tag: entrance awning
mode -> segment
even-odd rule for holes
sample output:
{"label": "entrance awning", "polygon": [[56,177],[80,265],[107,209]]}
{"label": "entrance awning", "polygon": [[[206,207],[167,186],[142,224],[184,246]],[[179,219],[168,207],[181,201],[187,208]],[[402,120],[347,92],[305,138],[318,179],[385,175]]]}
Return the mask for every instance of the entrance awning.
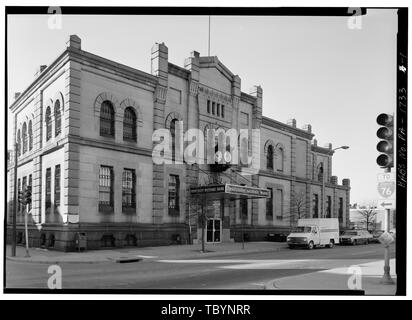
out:
{"label": "entrance awning", "polygon": [[233,184],[211,184],[213,185],[199,186],[190,188],[190,192],[191,196],[196,197],[205,197],[208,199],[231,199],[233,200],[243,198],[251,199],[262,198],[271,198],[271,192],[267,189],[248,186],[237,185]]}

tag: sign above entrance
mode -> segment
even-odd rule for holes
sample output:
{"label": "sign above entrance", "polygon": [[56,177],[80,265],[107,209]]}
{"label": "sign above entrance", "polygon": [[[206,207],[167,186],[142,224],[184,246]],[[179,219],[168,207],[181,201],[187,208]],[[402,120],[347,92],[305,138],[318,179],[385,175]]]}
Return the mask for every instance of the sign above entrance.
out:
{"label": "sign above entrance", "polygon": [[271,198],[270,190],[262,188],[230,184],[219,184],[217,185],[212,185],[193,187],[190,188],[190,192],[192,196],[201,195],[213,195],[217,198],[232,198],[235,196],[242,196],[248,198]]}

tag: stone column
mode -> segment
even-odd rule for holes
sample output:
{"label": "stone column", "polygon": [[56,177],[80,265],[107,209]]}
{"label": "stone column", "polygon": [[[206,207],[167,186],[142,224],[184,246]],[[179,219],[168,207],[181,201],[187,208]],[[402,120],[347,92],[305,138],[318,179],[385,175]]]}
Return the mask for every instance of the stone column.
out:
{"label": "stone column", "polygon": [[[69,142],[64,145],[64,160],[62,176],[64,180],[62,194],[63,203],[62,207],[63,221],[70,223],[79,223],[80,216],[79,199],[79,165],[80,157],[79,153],[80,149],[78,144]],[[80,137],[80,118],[81,114],[80,107],[81,69],[81,65],[76,62],[70,61],[69,67],[66,71],[65,77],[64,108],[64,128],[63,133],[69,137]],[[75,35],[71,35],[67,43],[68,50],[73,51],[81,51],[81,41],[79,37]]]}
{"label": "stone column", "polygon": [[[168,84],[168,47],[163,43],[155,43],[151,51],[151,73],[157,77],[158,81],[154,94],[153,128],[154,130],[166,127],[165,126],[165,107]],[[152,220],[153,224],[158,224],[162,222],[163,216],[167,210],[167,189],[165,189],[165,181],[167,184],[167,177],[165,177],[165,165],[157,165],[153,164],[153,188],[152,193],[153,197],[152,204],[153,218]]]}

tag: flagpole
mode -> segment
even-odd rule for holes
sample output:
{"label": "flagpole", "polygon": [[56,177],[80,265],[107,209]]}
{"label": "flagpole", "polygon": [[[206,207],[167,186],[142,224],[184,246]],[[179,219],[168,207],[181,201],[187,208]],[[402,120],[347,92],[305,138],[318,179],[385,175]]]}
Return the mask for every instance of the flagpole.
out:
{"label": "flagpole", "polygon": [[210,19],[211,19],[209,14],[208,23],[208,56],[210,56],[210,21],[211,23]]}

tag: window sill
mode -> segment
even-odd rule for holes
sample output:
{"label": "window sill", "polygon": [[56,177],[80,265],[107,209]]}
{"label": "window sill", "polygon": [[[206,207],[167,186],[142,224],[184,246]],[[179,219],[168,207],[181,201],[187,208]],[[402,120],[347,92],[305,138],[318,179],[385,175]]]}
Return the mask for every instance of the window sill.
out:
{"label": "window sill", "polygon": [[111,214],[114,213],[114,208],[111,206],[103,205],[99,205],[99,213],[107,214]]}
{"label": "window sill", "polygon": [[136,208],[134,207],[122,207],[122,213],[127,214],[135,214],[136,212]]}

